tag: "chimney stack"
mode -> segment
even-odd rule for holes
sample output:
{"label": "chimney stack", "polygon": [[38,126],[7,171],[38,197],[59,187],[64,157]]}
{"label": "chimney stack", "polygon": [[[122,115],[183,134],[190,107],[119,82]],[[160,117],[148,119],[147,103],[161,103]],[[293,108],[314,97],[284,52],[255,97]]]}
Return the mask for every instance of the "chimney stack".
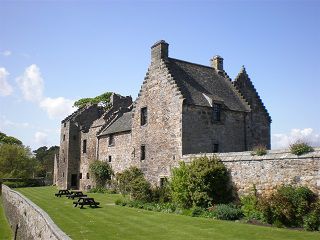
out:
{"label": "chimney stack", "polygon": [[211,59],[211,66],[218,71],[223,71],[223,58],[221,56],[217,55],[212,58],[214,59]]}
{"label": "chimney stack", "polygon": [[152,63],[156,63],[160,61],[160,59],[163,59],[165,62],[168,58],[168,46],[170,45],[163,40],[161,40],[157,42],[151,47],[151,61]]}

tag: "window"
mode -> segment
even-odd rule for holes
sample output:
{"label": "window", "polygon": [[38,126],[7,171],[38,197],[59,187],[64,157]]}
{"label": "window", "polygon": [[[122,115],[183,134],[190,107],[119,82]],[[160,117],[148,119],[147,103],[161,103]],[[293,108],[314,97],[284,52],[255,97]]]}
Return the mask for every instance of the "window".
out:
{"label": "window", "polygon": [[146,145],[141,145],[140,159],[143,160],[145,160],[146,155],[145,146]]}
{"label": "window", "polygon": [[63,136],[63,141],[65,141],[65,133]]}
{"label": "window", "polygon": [[112,160],[112,156],[108,156],[108,161],[111,162]]}
{"label": "window", "polygon": [[217,144],[213,144],[213,153],[218,153],[219,151],[219,144],[215,143]]}
{"label": "window", "polygon": [[86,153],[87,144],[87,140],[83,140],[83,150],[82,148],[84,154],[85,153]]}
{"label": "window", "polygon": [[65,158],[63,158],[63,162],[65,162]]}
{"label": "window", "polygon": [[62,177],[64,177],[64,171],[62,174]]}
{"label": "window", "polygon": [[145,125],[147,122],[147,107],[143,107],[145,108],[141,108],[141,126]]}
{"label": "window", "polygon": [[165,186],[167,183],[167,178],[165,177],[161,177],[160,180],[160,188],[166,187]]}
{"label": "window", "polygon": [[82,173],[79,173],[79,179],[82,179]]}
{"label": "window", "polygon": [[114,136],[115,135],[111,134],[109,136],[109,146],[111,146],[115,145],[115,141]]}
{"label": "window", "polygon": [[66,127],[66,122],[64,122],[64,127]]}
{"label": "window", "polygon": [[73,140],[76,140],[76,135],[73,135]]}
{"label": "window", "polygon": [[88,179],[90,178],[90,177],[88,172],[86,175],[87,180]]}
{"label": "window", "polygon": [[213,104],[213,121],[220,121],[221,105],[219,104]]}

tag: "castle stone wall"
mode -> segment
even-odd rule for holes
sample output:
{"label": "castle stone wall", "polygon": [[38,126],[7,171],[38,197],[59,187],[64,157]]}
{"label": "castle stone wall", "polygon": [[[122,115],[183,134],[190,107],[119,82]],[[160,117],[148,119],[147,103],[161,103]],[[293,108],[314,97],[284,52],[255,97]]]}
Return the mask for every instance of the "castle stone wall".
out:
{"label": "castle stone wall", "polygon": [[[123,171],[129,167],[130,168],[133,149],[131,143],[131,132],[120,132],[122,133],[117,133],[113,135],[114,139],[114,145],[109,146],[109,135],[103,136],[99,138],[99,160],[107,162],[111,165],[113,170],[115,174]],[[111,162],[109,162],[109,155],[111,158]]]}
{"label": "castle stone wall", "polygon": [[2,197],[3,205],[5,213],[13,232],[15,233],[18,226],[17,234],[15,239],[20,240],[70,240],[71,238],[67,236],[64,232],[62,232],[45,212],[32,202],[21,194],[17,192],[12,190],[3,184],[2,189]]}
{"label": "castle stone wall", "polygon": [[[232,178],[232,181],[239,195],[251,193],[254,184],[259,193],[268,194],[279,186],[286,184],[290,184],[296,186],[307,186],[319,195],[320,195],[320,147],[314,150],[316,151],[299,156],[292,154],[287,150],[276,150],[268,151],[268,154],[261,156],[252,156],[250,152],[221,153],[216,155],[219,157],[229,170]],[[183,156],[182,161],[189,162],[196,157],[204,156],[204,154],[189,154]],[[208,157],[214,154],[205,154]]]}
{"label": "castle stone wall", "polygon": [[212,119],[213,112],[212,108],[206,107],[184,105],[183,110],[183,124],[182,122],[183,130],[182,138],[183,144],[183,154],[200,153],[213,153],[214,144],[218,144],[218,152],[239,151],[245,151],[245,134],[244,113],[232,111],[225,109],[221,109],[221,121],[217,122],[213,122]]}
{"label": "castle stone wall", "polygon": [[[182,142],[181,138],[182,132],[182,108],[183,98],[167,68],[164,61],[158,59],[158,62],[152,64],[149,69],[133,110],[134,116],[132,120],[132,133],[133,159],[132,164],[142,169],[149,181],[153,184],[159,184],[160,177],[170,176],[171,167],[176,166],[182,155]],[[147,107],[147,124],[141,126],[141,108]],[[146,150],[146,156],[145,160],[141,160],[141,145],[144,145]]]}

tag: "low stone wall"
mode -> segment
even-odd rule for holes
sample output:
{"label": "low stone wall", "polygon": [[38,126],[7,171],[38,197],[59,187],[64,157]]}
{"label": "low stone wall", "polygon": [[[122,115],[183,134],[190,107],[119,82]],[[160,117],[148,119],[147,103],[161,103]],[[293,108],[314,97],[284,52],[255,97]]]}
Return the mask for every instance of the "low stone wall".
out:
{"label": "low stone wall", "polygon": [[14,234],[16,233],[16,239],[27,240],[39,239],[48,240],[67,240],[71,239],[65,233],[60,230],[46,213],[36,205],[21,194],[17,192],[12,190],[8,187],[2,184],[2,199],[5,212],[6,215]]}
{"label": "low stone wall", "polygon": [[[219,157],[229,170],[232,178],[232,181],[239,195],[247,194],[251,192],[255,184],[258,193],[267,194],[274,190],[278,186],[286,184],[289,184],[297,186],[306,186],[308,187],[320,196],[320,148],[316,148],[314,152],[309,153],[298,156],[290,153],[289,150],[272,150],[263,156],[253,156],[251,152],[244,152],[222,153],[216,155]],[[190,162],[193,158],[203,156],[212,156],[213,154],[210,153],[206,154],[196,154],[184,155],[182,159],[186,162]]]}

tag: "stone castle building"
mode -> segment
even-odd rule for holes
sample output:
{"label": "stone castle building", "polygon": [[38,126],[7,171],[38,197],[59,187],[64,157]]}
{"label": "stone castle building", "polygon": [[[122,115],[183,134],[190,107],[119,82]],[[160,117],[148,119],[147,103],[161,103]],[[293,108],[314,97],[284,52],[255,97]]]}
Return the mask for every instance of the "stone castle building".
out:
{"label": "stone castle building", "polygon": [[85,189],[92,187],[93,183],[89,171],[89,164],[96,159],[109,162],[116,174],[131,166],[136,166],[142,169],[147,179],[158,186],[163,179],[170,176],[171,171],[185,155],[189,154],[223,152],[239,152],[249,150],[258,145],[263,145],[270,149],[270,129],[271,119],[248,75],[243,67],[233,82],[223,68],[223,57],[215,56],[211,61],[211,66],[205,66],[176,59],[169,57],[168,44],[164,41],[160,41],[151,46],[151,62],[136,100],[132,102],[131,96],[124,97],[114,93],[111,97],[111,108],[105,110],[97,105],[92,105],[79,109],[61,122],[61,139],[59,157],[56,167],[56,184],[60,187],[67,188],[71,187]]}

